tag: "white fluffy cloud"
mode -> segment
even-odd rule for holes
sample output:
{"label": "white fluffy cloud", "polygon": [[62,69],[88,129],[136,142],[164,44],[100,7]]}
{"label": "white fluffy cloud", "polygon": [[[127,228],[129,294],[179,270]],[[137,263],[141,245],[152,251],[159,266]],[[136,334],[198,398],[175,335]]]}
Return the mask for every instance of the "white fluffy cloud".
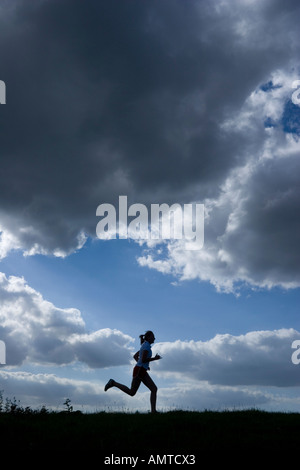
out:
{"label": "white fluffy cloud", "polygon": [[131,355],[130,345],[133,339],[120,331],[107,328],[88,333],[80,311],[75,308],[59,308],[43,298],[41,294],[29,286],[23,278],[12,276],[8,278],[1,272],[0,279],[0,339],[6,343],[6,359],[7,365],[18,365],[28,361],[39,364],[53,364],[60,365],[80,361],[93,368],[101,368],[114,365],[129,364]]}
{"label": "white fluffy cloud", "polygon": [[292,362],[291,357],[293,352],[292,345],[293,340],[300,338],[300,333],[293,329],[283,329],[272,331],[255,331],[239,336],[234,336],[229,334],[217,335],[209,341],[182,341],[178,340],[172,343],[161,343],[154,346],[164,358],[156,365],[156,371],[163,375],[178,377],[187,377],[196,381],[206,381],[213,385],[238,386],[242,385],[255,386],[266,386],[287,387],[300,386],[299,370]]}

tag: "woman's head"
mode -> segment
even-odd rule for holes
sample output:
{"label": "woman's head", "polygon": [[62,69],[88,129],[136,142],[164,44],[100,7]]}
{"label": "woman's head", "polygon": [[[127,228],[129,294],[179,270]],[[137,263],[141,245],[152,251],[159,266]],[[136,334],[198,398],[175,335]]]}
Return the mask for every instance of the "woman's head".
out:
{"label": "woman's head", "polygon": [[155,337],[153,332],[150,330],[148,330],[144,335],[140,335],[141,345],[144,341],[148,341],[150,344],[154,342],[155,341]]}

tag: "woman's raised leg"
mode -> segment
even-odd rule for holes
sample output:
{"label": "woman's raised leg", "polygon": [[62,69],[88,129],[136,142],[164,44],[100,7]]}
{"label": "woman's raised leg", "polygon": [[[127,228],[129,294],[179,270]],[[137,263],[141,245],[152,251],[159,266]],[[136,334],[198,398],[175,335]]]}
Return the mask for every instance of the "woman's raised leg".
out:
{"label": "woman's raised leg", "polygon": [[137,377],[136,377],[132,379],[131,388],[127,387],[127,386],[114,381],[113,385],[122,391],[131,396],[134,396],[136,393],[140,385],[141,381],[141,379]]}

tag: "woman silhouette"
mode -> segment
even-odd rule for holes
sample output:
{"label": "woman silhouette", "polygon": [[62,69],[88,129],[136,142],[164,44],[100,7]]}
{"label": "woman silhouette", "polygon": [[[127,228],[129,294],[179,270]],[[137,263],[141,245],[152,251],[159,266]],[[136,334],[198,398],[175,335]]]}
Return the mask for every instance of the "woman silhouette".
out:
{"label": "woman silhouette", "polygon": [[157,387],[147,372],[150,368],[148,363],[162,358],[157,354],[152,358],[151,344],[155,341],[155,337],[152,331],[147,331],[144,335],[140,335],[141,346],[139,351],[133,356],[137,363],[133,370],[133,374],[131,388],[119,383],[112,379],[109,380],[104,389],[106,392],[109,388],[116,387],[130,396],[134,396],[139,388],[142,381],[151,391],[150,397],[151,412],[156,413],[156,407]]}

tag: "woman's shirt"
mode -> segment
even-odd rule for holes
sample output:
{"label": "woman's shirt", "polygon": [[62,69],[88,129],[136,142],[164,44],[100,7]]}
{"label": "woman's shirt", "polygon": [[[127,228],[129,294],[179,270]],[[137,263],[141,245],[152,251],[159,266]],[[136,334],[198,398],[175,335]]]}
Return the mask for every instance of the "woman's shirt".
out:
{"label": "woman's shirt", "polygon": [[149,368],[149,362],[146,362],[142,363],[142,358],[145,350],[146,352],[147,350],[147,357],[149,360],[152,356],[152,352],[150,343],[148,341],[144,341],[141,346],[139,353],[139,358],[137,364],[137,366],[144,367],[147,371]]}

